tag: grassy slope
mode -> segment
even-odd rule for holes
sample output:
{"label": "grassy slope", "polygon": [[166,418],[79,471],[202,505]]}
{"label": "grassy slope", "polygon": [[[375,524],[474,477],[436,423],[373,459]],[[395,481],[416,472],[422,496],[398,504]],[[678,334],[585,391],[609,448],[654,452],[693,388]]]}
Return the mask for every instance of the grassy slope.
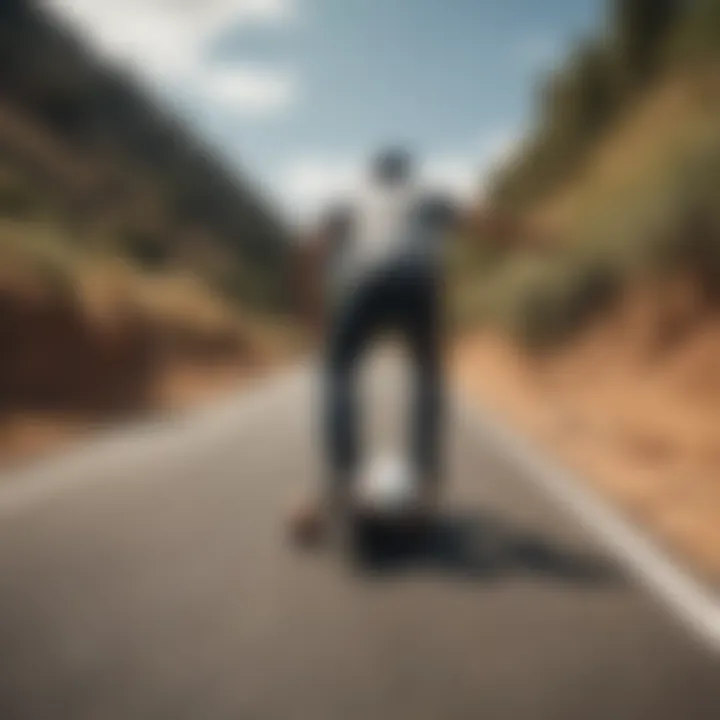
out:
{"label": "grassy slope", "polygon": [[254,191],[188,129],[155,103],[137,83],[92,56],[69,30],[48,19],[33,0],[10,0],[0,6],[0,347],[0,453],[9,448],[7,426],[35,429],[49,421],[53,438],[58,425],[117,417],[118,413],[180,402],[176,387],[182,385],[182,398],[195,398],[271,365],[293,350],[296,335],[284,318],[284,268],[287,239],[284,228]]}
{"label": "grassy slope", "polygon": [[[515,332],[523,342],[551,346],[572,337],[620,296],[650,275],[662,276],[683,266],[690,273],[720,262],[714,251],[718,248],[717,182],[720,171],[720,68],[707,68],[701,73],[671,77],[646,95],[595,145],[581,174],[517,218],[518,235],[512,249],[497,248],[492,236],[477,235],[459,246],[453,307],[461,322],[492,321]],[[691,215],[698,208],[709,215],[711,242],[708,258],[702,255],[690,239],[697,236]]]}
{"label": "grassy slope", "polygon": [[[693,206],[710,212],[720,206],[719,184],[702,176],[720,170],[720,75],[715,67],[667,79],[633,107],[594,147],[582,174],[534,207],[521,224],[526,229],[519,251],[489,251],[487,242],[463,248],[455,298],[470,331],[456,348],[455,367],[464,384],[586,476],[595,487],[713,581],[720,581],[720,439],[718,419],[720,415],[720,312],[708,297],[691,248],[707,225],[693,224]],[[491,332],[476,330],[478,318],[514,332],[516,338],[547,351],[537,356]],[[597,293],[598,278],[612,278],[614,293]],[[552,237],[551,248],[536,242],[538,230],[542,238]],[[712,265],[712,257],[699,255],[700,266]],[[706,236],[717,244],[719,225]]]}

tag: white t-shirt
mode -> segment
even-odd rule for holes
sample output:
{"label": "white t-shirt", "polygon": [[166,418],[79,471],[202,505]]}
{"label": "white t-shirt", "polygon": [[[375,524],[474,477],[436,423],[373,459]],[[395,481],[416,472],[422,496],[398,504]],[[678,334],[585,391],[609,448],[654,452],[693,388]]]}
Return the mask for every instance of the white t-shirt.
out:
{"label": "white t-shirt", "polygon": [[412,185],[404,184],[388,186],[365,186],[354,200],[335,209],[335,216],[341,218],[341,229],[333,239],[334,250],[330,266],[330,287],[333,294],[345,292],[369,275],[383,268],[404,264],[421,265],[431,271],[442,272],[444,238],[454,217],[454,210],[451,202]]}

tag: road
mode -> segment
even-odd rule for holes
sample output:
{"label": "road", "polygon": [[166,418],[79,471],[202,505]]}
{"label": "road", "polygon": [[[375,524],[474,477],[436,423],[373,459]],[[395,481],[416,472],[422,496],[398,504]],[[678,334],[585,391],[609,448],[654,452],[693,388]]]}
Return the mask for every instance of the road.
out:
{"label": "road", "polygon": [[[317,480],[319,463],[314,432],[312,375],[301,370],[251,394],[177,420],[122,433],[4,479],[0,499],[0,717],[4,720],[186,720],[486,719],[616,720],[720,718],[720,660],[603,551],[588,531],[524,476],[522,471],[461,413],[452,411],[448,420],[448,506],[441,534],[425,551],[384,557],[366,573],[354,573],[326,556],[299,553],[284,542],[281,518],[289,497]],[[377,429],[395,421],[402,386],[390,369],[369,390]]]}

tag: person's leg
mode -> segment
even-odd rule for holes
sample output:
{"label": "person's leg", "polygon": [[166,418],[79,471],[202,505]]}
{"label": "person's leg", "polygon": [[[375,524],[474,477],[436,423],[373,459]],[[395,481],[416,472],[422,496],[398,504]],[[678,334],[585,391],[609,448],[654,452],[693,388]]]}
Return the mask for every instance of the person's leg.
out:
{"label": "person's leg", "polygon": [[363,307],[354,297],[349,298],[331,313],[327,330],[321,370],[321,439],[323,455],[323,478],[318,492],[296,506],[290,516],[290,528],[295,539],[304,544],[314,544],[341,529],[347,512],[351,477],[358,454],[356,431],[358,422],[354,391],[354,371],[363,330]]}
{"label": "person's leg", "polygon": [[345,490],[357,460],[358,451],[357,444],[357,406],[353,378],[354,356],[335,349],[330,355],[325,375],[326,390],[325,399],[324,433],[328,471],[329,489],[335,492]]}
{"label": "person's leg", "polygon": [[360,454],[358,431],[360,420],[355,388],[356,369],[362,350],[371,333],[377,302],[375,289],[369,282],[344,301],[332,318],[325,358],[324,438],[328,472],[329,489],[333,495],[341,495],[347,492],[358,463]]}
{"label": "person's leg", "polygon": [[313,544],[326,536],[329,529],[331,537],[339,531],[338,537],[343,538],[348,515],[351,486],[359,460],[360,451],[358,433],[360,420],[355,391],[356,370],[364,347],[384,320],[390,304],[387,279],[381,275],[368,280],[337,307],[331,315],[326,340],[322,369],[322,448],[324,452],[325,477],[321,490],[321,497],[300,504],[290,516],[290,527],[295,538],[304,544]]}
{"label": "person's leg", "polygon": [[407,296],[409,303],[405,321],[415,372],[414,412],[411,423],[411,451],[413,460],[425,492],[431,499],[436,495],[441,476],[442,427],[443,393],[440,300],[437,282],[432,276],[421,274],[412,280]]}

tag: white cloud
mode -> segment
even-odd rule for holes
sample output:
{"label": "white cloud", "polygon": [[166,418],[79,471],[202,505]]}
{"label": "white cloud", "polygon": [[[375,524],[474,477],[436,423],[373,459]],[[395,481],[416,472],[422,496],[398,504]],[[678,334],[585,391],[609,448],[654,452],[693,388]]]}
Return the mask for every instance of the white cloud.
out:
{"label": "white cloud", "polygon": [[[343,157],[303,156],[289,163],[281,174],[277,188],[279,198],[291,215],[302,222],[312,222],[325,205],[354,192],[363,182],[366,159],[357,157]],[[508,161],[517,143],[518,134],[505,129],[489,133],[461,150],[429,156],[422,163],[422,180],[426,186],[449,193],[459,201],[465,203],[481,198],[488,173],[498,164]]]}
{"label": "white cloud", "polygon": [[479,168],[472,157],[450,156],[431,158],[427,165],[425,174],[426,180],[429,184],[447,192],[464,201],[469,200],[478,193]]}
{"label": "white cloud", "polygon": [[214,99],[230,109],[234,109],[249,114],[265,114],[287,106],[294,100],[298,88],[293,76],[286,72],[248,65],[229,65],[208,69],[203,79],[204,90]]}
{"label": "white cloud", "polygon": [[304,157],[293,160],[281,174],[278,189],[280,198],[294,219],[305,221],[312,220],[325,204],[339,199],[358,188],[362,180],[362,162],[356,158],[320,157]]}
{"label": "white cloud", "polygon": [[294,83],[278,71],[252,67],[213,66],[204,59],[204,51],[210,41],[228,26],[243,23],[277,23],[289,19],[293,15],[294,0],[122,0],[45,0],[50,9],[83,33],[97,52],[113,60],[132,68],[141,76],[153,82],[162,84],[167,82],[190,85],[202,93],[206,90],[217,99],[231,105],[233,109],[255,113],[260,109],[266,110],[277,109],[294,98]]}
{"label": "white cloud", "polygon": [[453,153],[429,159],[426,178],[429,183],[453,194],[459,201],[466,202],[479,199],[485,191],[489,177],[496,168],[509,162],[518,145],[520,134],[517,130],[503,129],[483,135],[477,142],[471,144],[461,153]]}

